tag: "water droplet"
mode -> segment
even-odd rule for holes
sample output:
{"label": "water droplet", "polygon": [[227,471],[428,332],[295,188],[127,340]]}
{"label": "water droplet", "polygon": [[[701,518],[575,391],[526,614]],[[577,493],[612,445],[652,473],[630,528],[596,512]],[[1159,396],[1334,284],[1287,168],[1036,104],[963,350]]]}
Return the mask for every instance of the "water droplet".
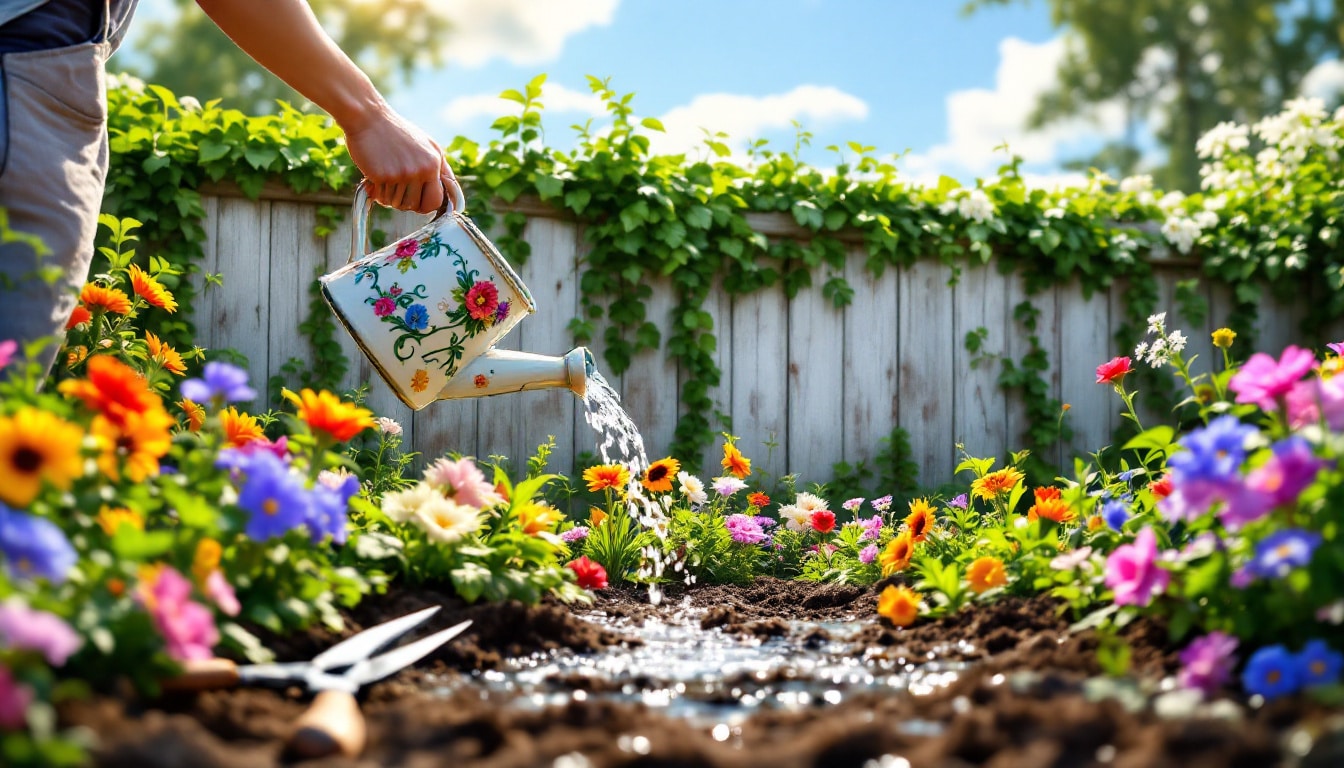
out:
{"label": "water droplet", "polygon": [[722,742],[727,740],[731,734],[731,728],[725,723],[720,723],[715,725],[711,733],[713,738],[717,741]]}

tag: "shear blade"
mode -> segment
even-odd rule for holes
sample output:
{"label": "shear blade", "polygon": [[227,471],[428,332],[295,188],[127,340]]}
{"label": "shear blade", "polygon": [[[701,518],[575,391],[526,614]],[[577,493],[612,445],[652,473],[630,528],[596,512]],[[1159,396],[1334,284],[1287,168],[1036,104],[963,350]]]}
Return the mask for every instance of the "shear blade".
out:
{"label": "shear blade", "polygon": [[367,658],[399,637],[425,621],[439,610],[439,605],[428,608],[394,619],[367,629],[333,646],[312,659],[309,663],[318,670],[328,670],[351,666]]}
{"label": "shear blade", "polygon": [[358,662],[343,676],[361,686],[381,679],[415,663],[463,632],[473,622],[469,620],[408,644],[369,660]]}

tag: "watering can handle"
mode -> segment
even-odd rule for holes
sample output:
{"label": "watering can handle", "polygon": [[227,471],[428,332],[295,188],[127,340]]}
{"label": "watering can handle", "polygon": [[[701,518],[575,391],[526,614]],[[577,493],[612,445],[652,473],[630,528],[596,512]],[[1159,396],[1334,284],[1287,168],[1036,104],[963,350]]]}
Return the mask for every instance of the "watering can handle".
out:
{"label": "watering can handle", "polygon": [[[368,194],[368,179],[363,179],[357,186],[352,207],[352,214],[354,218],[354,226],[351,253],[348,263],[368,253],[368,221],[374,201]],[[458,213],[464,212],[466,205],[464,193],[459,182],[454,177],[444,181],[445,199],[443,205],[436,214],[436,219],[443,216],[450,209]]]}

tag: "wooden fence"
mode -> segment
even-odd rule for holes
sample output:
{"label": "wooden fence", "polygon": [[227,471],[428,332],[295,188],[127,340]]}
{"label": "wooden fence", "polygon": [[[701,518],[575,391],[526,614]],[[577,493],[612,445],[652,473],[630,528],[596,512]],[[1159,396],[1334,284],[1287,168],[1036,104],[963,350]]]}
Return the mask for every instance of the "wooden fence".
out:
{"label": "wooden fence", "polygon": [[[845,273],[856,294],[850,307],[838,311],[813,287],[788,300],[780,287],[735,298],[716,290],[705,308],[714,317],[721,385],[711,392],[756,468],[774,475],[797,472],[803,482],[828,480],[835,462],[871,460],[895,425],[907,430],[922,483],[932,486],[951,480],[959,441],[972,456],[1002,456],[1019,447],[1026,424],[1022,405],[997,385],[1003,357],[1021,360],[1029,345],[1012,312],[1026,297],[1022,278],[987,268],[965,269],[959,283],[949,287],[950,269],[931,259],[874,278],[863,270],[862,247],[855,241]],[[298,332],[315,274],[344,264],[349,255],[350,220],[325,239],[313,235],[319,205],[349,205],[335,196],[301,197],[274,188],[256,202],[221,187],[205,196],[205,271],[223,274],[223,286],[206,289],[195,308],[202,346],[235,349],[248,357],[253,382],[263,384],[292,357],[307,358],[306,341]],[[402,424],[407,445],[431,458],[452,450],[483,457],[499,453],[520,462],[551,434],[557,441],[551,468],[569,472],[578,453],[594,451],[595,442],[576,397],[567,392],[528,392],[474,400],[438,402],[415,414],[399,402],[341,329],[341,337],[352,366],[344,386],[371,385],[370,408]],[[1078,281],[1031,297],[1040,314],[1038,334],[1048,354],[1051,394],[1068,404],[1074,439],[1049,458],[1064,466],[1074,454],[1092,452],[1106,444],[1123,407],[1110,388],[1095,383],[1094,367],[1126,349],[1117,348],[1111,333],[1125,317],[1119,286],[1085,296]],[[586,245],[581,227],[540,206],[527,210],[531,256],[518,272],[535,296],[539,311],[518,325],[500,346],[558,356],[575,346],[566,326],[579,311],[579,267]],[[661,351],[641,353],[620,377],[604,371],[643,434],[651,459],[666,454],[680,409],[678,365]],[[1202,284],[1212,311],[1197,328],[1178,315],[1174,299],[1177,281],[1195,276],[1190,263],[1155,261],[1169,328],[1183,329],[1203,371],[1214,356],[1208,333],[1224,324],[1230,304],[1226,291]],[[1297,339],[1302,303],[1291,306],[1268,305],[1262,310],[1258,348],[1276,351]],[[666,330],[674,297],[668,284],[659,284],[647,306],[647,316]],[[752,221],[758,230],[772,237],[807,237],[785,216],[765,215]],[[411,230],[422,218],[399,213],[386,228],[394,236]],[[964,337],[980,328],[988,330],[981,349],[972,356]],[[718,444],[705,454],[703,471],[717,476]],[[592,348],[602,366],[600,328]]]}

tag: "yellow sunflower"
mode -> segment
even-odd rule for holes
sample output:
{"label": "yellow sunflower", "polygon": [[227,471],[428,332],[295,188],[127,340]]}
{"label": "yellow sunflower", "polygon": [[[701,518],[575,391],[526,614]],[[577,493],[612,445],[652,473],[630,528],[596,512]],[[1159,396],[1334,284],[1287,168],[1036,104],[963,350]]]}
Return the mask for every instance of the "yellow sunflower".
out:
{"label": "yellow sunflower", "polygon": [[934,517],[933,508],[926,499],[920,498],[909,503],[910,514],[903,520],[911,535],[913,543],[918,543],[925,540],[934,523]]}
{"label": "yellow sunflower", "polygon": [[908,566],[915,549],[915,543],[909,530],[905,530],[891,540],[879,556],[879,562],[882,568],[883,577],[903,570]]}
{"label": "yellow sunflower", "polygon": [[83,432],[78,426],[65,421],[51,413],[26,406],[10,417],[0,416],[0,500],[14,507],[23,508],[30,504],[39,492],[44,481],[59,490],[66,490],[82,472],[83,464],[80,454]]}
{"label": "yellow sunflower", "polygon": [[1023,473],[1012,467],[989,473],[973,482],[971,487],[973,495],[982,499],[989,500],[1011,491],[1024,477]]}
{"label": "yellow sunflower", "polygon": [[105,475],[114,480],[121,480],[123,469],[126,478],[137,484],[159,473],[159,459],[167,453],[171,445],[171,428],[176,421],[160,407],[141,413],[128,413],[120,425],[101,415],[95,417],[91,429],[100,447],[98,466]]}
{"label": "yellow sunflower", "polygon": [[646,489],[653,492],[664,492],[672,490],[672,480],[680,470],[680,464],[676,459],[669,457],[653,462],[647,469],[641,482]]}

